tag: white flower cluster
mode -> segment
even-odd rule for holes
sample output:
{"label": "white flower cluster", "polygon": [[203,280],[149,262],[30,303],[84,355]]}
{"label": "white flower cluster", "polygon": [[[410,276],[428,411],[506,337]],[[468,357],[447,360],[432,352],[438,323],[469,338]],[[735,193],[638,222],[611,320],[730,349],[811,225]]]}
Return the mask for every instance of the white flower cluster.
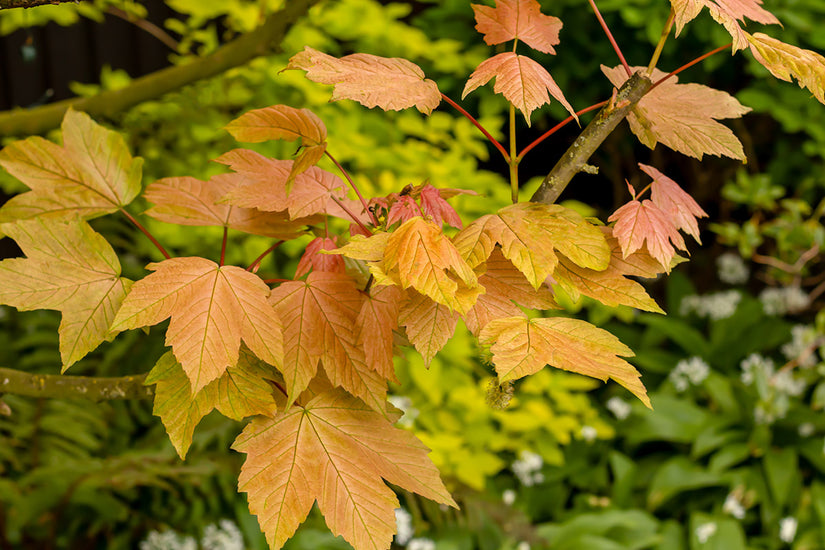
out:
{"label": "white flower cluster", "polygon": [[403,414],[397,422],[399,426],[408,428],[412,426],[420,411],[414,407],[411,399],[406,396],[388,396],[388,400],[392,405],[401,410]]}
{"label": "white flower cluster", "polygon": [[802,311],[808,307],[809,303],[808,295],[800,288],[796,286],[771,288],[766,288],[759,294],[758,298],[761,303],[766,314],[771,315],[782,315],[796,313]]}
{"label": "white flower cluster", "polygon": [[519,480],[523,486],[531,486],[544,482],[544,476],[541,470],[543,466],[543,460],[541,456],[528,450],[522,450],[518,459],[511,464],[511,469]]}
{"label": "white flower cluster", "polygon": [[631,405],[621,398],[617,396],[614,396],[609,399],[606,404],[606,408],[619,420],[624,420],[631,414]]}
{"label": "white flower cluster", "polygon": [[416,538],[409,541],[407,548],[409,550],[435,550],[436,548],[435,542],[430,539],[424,538]]}
{"label": "white flower cluster", "polygon": [[203,536],[201,540],[201,546],[203,550],[244,550],[245,546],[243,537],[237,525],[228,519],[220,520],[219,525],[213,524],[209,525],[204,529]]}
{"label": "white flower cluster", "polygon": [[722,508],[723,512],[729,514],[737,519],[743,519],[746,513],[745,508],[737,494],[733,492],[728,494]]}
{"label": "white flower cluster", "polygon": [[516,491],[512,489],[505,489],[502,494],[502,500],[506,506],[511,506],[515,502],[517,495]]}
{"label": "white flower cluster", "polygon": [[694,356],[688,359],[680,360],[675,367],[669,374],[669,379],[679,393],[687,390],[690,385],[698,386],[706,379],[710,371],[709,365],[699,357]]}
{"label": "white flower cluster", "polygon": [[795,538],[798,525],[797,520],[791,516],[780,519],[780,525],[779,538],[784,542],[790,544]]}
{"label": "white flower cluster", "polygon": [[717,526],[715,522],[708,522],[700,525],[696,527],[695,532],[696,538],[700,544],[704,544],[715,534],[717,530]]}
{"label": "white flower cluster", "polygon": [[531,550],[531,547],[529,543],[525,541],[522,541],[517,545],[516,550]]}
{"label": "white flower cluster", "polygon": [[784,356],[789,360],[797,360],[799,366],[805,368],[809,368],[814,366],[818,363],[816,354],[814,350],[816,340],[818,336],[815,327],[808,325],[796,325],[791,329],[792,340],[782,346],[781,350]]}
{"label": "white flower cluster", "polygon": [[708,294],[703,296],[695,295],[686,296],[682,300],[680,306],[680,314],[687,315],[694,313],[700,317],[716,320],[727,318],[733,315],[741,299],[741,294],[735,290],[724,291]]}
{"label": "white flower cluster", "polygon": [[755,386],[759,399],[754,411],[754,418],[758,424],[772,424],[776,419],[785,417],[790,406],[790,397],[802,395],[807,386],[807,382],[802,378],[797,378],[792,370],[782,370],[776,372],[773,361],[758,354],[752,354],[739,364],[742,370],[741,379],[744,384]]}
{"label": "white flower cluster", "polygon": [[396,529],[395,542],[399,545],[404,546],[411,540],[414,534],[414,528],[412,524],[412,517],[410,513],[403,508],[395,508]]}
{"label": "white flower cluster", "polygon": [[591,443],[597,439],[598,434],[597,429],[593,427],[588,425],[583,425],[580,430],[580,435],[586,442]]}
{"label": "white flower cluster", "polygon": [[139,550],[197,550],[197,543],[193,537],[180,535],[173,530],[168,530],[163,532],[151,531],[144,540],[139,543]]}
{"label": "white flower cluster", "polygon": [[719,256],[716,261],[717,267],[718,278],[723,282],[734,285],[743,284],[747,281],[750,275],[750,271],[742,258],[736,253],[728,252]]}
{"label": "white flower cluster", "polygon": [[746,358],[739,364],[742,371],[741,378],[742,382],[747,385],[752,385],[758,379],[768,380],[772,376],[775,369],[774,362],[769,358],[753,353]]}

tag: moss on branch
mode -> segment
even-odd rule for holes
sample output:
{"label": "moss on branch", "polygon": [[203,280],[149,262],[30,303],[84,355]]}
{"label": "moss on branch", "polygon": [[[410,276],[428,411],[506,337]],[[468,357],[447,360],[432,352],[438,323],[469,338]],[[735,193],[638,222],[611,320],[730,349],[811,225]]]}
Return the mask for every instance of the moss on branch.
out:
{"label": "moss on branch", "polygon": [[[226,44],[211,54],[184,64],[166,68],[134,80],[129,86],[116,90],[105,91],[89,98],[74,98],[30,109],[17,109],[0,113],[0,135],[6,136],[40,134],[59,126],[66,111],[70,107],[94,116],[113,118],[118,114],[142,102],[156,98],[200,80],[215,76],[275,50],[291,27],[319,0],[289,0],[282,9],[268,16],[262,25]],[[24,2],[24,0],[0,0],[7,3]]]}
{"label": "moss on branch", "polygon": [[33,374],[13,369],[0,367],[0,395],[5,393],[17,395],[41,398],[58,398],[62,399],[79,398],[97,401],[120,399],[144,399],[151,398],[154,394],[153,388],[142,385],[147,375],[139,375],[119,377],[89,377],[81,376]]}

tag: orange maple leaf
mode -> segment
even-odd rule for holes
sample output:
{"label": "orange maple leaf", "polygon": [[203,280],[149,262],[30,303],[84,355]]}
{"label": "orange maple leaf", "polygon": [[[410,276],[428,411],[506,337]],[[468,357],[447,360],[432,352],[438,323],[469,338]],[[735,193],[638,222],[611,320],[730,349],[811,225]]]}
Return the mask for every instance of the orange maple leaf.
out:
{"label": "orange maple leaf", "polygon": [[707,217],[707,214],[688,193],[684,192],[677,183],[660,172],[656,168],[639,163],[639,167],[654,180],[651,185],[651,201],[669,216],[673,225],[691,235],[701,245],[697,219],[701,217]]}
{"label": "orange maple leaf", "polygon": [[649,253],[644,245],[639,249],[625,257],[618,239],[613,236],[613,228],[608,226],[602,226],[601,229],[604,234],[611,251],[611,256],[610,265],[614,267],[623,275],[647,278],[655,278],[660,274],[667,271],[675,265],[674,262],[679,263],[684,259],[680,256],[676,255],[667,269]]}
{"label": "orange maple leaf", "polygon": [[650,402],[637,370],[618,356],[634,356],[633,352],[610,333],[581,320],[560,317],[528,319],[518,316],[492,320],[481,330],[479,341],[490,348],[496,370],[502,382],[517,379],[536,372],[548,365],[603,380],[612,379],[636,395],[649,408]]}
{"label": "orange maple leaf", "polygon": [[317,370],[319,360],[330,381],[362,399],[377,411],[385,413],[386,381],[366,361],[365,349],[359,344],[355,331],[356,320],[361,308],[362,296],[349,276],[338,273],[311,272],[305,281],[292,281],[284,283],[272,291],[269,300],[284,322],[284,358],[282,371],[290,404],[306,389]]}
{"label": "orange maple leaf", "polygon": [[756,60],[765,67],[777,78],[790,82],[792,76],[796,78],[800,87],[807,88],[821,103],[825,103],[825,57],[815,52],[787,44],[761,33],[757,33],[747,36],[751,52]]}
{"label": "orange maple leaf", "polygon": [[433,301],[428,297],[411,290],[409,290],[404,301],[402,302],[398,316],[398,323],[405,327],[408,339],[422,356],[427,367],[436,354],[454,334],[459,319],[459,315],[446,306]]}
{"label": "orange maple leaf", "polygon": [[484,35],[485,42],[489,45],[493,45],[516,39],[541,52],[551,54],[556,54],[553,46],[559,43],[559,32],[563,26],[561,20],[552,16],[543,15],[540,10],[540,4],[535,0],[496,0],[496,7],[472,4],[477,24],[475,28]]}
{"label": "orange maple leaf", "polygon": [[618,240],[625,258],[642,247],[645,242],[649,253],[663,266],[669,271],[672,258],[677,254],[673,245],[682,250],[687,250],[684,240],[666,213],[651,201],[647,199],[643,201],[632,200],[615,211],[607,220],[616,222],[613,228],[613,234]]}
{"label": "orange maple leaf", "polygon": [[209,260],[198,257],[181,257],[150,264],[146,268],[155,272],[134,284],[113,321],[112,330],[122,330],[154,325],[172,317],[166,333],[166,344],[171,345],[174,355],[181,364],[191,382],[193,392],[197,393],[211,382],[223,375],[227,368],[237,364],[241,339],[261,359],[280,368],[283,354],[281,321],[275,311],[266,301],[271,290],[259,277],[236,266],[220,266]]}
{"label": "orange maple leaf", "polygon": [[471,75],[466,84],[462,94],[462,99],[474,90],[495,77],[494,92],[501,94],[521,112],[529,127],[531,113],[542,105],[551,103],[548,92],[562,104],[569,113],[578,121],[577,115],[548,71],[541,65],[528,57],[506,51],[482,62]]}
{"label": "orange maple leaf", "polygon": [[76,213],[87,219],[113,212],[130,203],[141,191],[142,158],[132,158],[124,139],[120,135],[97,124],[87,115],[69,108],[62,122],[63,147],[36,136],[12,143],[0,151],[0,165],[32,190],[13,197],[0,208],[0,223],[49,214],[72,216]]}
{"label": "orange maple leaf", "polygon": [[463,227],[462,222],[456,210],[443,198],[441,190],[427,183],[420,189],[419,194],[422,210],[424,214],[432,217],[435,224],[439,226],[445,222],[449,225],[458,229]]}
{"label": "orange maple leaf", "polygon": [[144,193],[144,198],[155,205],[145,212],[150,216],[167,223],[196,226],[213,226],[224,227],[258,235],[287,240],[295,238],[305,232],[306,225],[318,221],[312,218],[305,218],[292,220],[284,213],[263,212],[257,209],[237,207],[225,204],[217,204],[220,199],[237,187],[238,183],[225,175],[218,175],[205,182],[192,177],[175,177],[161,179],[149,185]]}
{"label": "orange maple leaf", "polygon": [[267,381],[275,378],[275,371],[260,361],[242,347],[237,365],[228,368],[222,376],[194,394],[189,379],[180,364],[171,352],[164,353],[144,380],[145,385],[155,385],[153,414],[160,418],[172,443],[181,459],[185,459],[195,428],[202,418],[216,408],[224,415],[234,420],[240,420],[245,417],[261,414],[269,414],[275,407],[276,402],[273,396],[273,386]]}
{"label": "orange maple leaf", "polygon": [[307,78],[315,82],[334,86],[332,101],[343,99],[351,99],[371,108],[376,106],[385,110],[399,110],[415,106],[422,113],[429,114],[441,102],[441,95],[435,82],[426,78],[422,70],[415,64],[405,59],[397,58],[388,58],[362,53],[348,55],[339,59],[306,46],[304,50],[293,56],[284,70],[295,69],[305,70]]}
{"label": "orange maple leaf", "polygon": [[381,479],[440,503],[456,506],[440,479],[437,469],[427,456],[429,450],[409,432],[393,427],[389,421],[340,389],[318,394],[303,407],[296,406],[272,417],[258,417],[249,424],[233,444],[233,449],[247,454],[239,479],[239,490],[247,493],[251,511],[256,515],[272,549],[277,550],[294,534],[299,524],[304,521],[315,501],[333,534],[342,536],[357,550],[384,550],[389,548],[396,528],[394,509],[399,506],[396,495]]}
{"label": "orange maple leaf", "polygon": [[324,251],[333,250],[337,249],[337,244],[334,237],[332,238],[317,237],[308,243],[303,254],[299,260],[295,275],[296,279],[304,276],[312,270],[315,271],[345,273],[346,269],[344,263],[343,258],[338,255],[328,254],[321,253]]}
{"label": "orange maple leaf", "polygon": [[357,345],[364,349],[367,364],[378,372],[384,378],[398,383],[393,361],[393,331],[398,327],[398,318],[400,305],[403,294],[399,288],[394,286],[374,286],[367,297],[363,301],[356,322],[355,328]]}
{"label": "orange maple leaf", "polygon": [[15,307],[22,311],[37,309],[51,309],[61,311],[62,317],[59,329],[60,351],[64,372],[73,364],[114,334],[110,334],[109,326],[133,282],[120,276],[121,268],[117,255],[107,241],[76,215],[71,221],[51,218],[37,218],[0,225],[0,230],[15,240],[27,258],[11,258],[0,261],[0,303]]}
{"label": "orange maple leaf", "polygon": [[[730,129],[715,120],[727,118],[738,118],[752,110],[739,103],[736,99],[725,92],[697,84],[678,84],[677,77],[671,77],[642,98],[627,118],[632,131],[641,142],[652,149],[660,142],[677,151],[701,160],[704,154],[726,156],[744,161],[746,158],[740,142]],[[616,88],[620,88],[629,77],[622,66],[611,68],[601,65],[602,71]],[[656,68],[651,76],[653,81],[661,80],[666,74]],[[641,67],[631,67],[635,71],[647,69]]]}
{"label": "orange maple leaf", "polygon": [[779,20],[770,12],[761,7],[762,0],[671,0],[674,16],[674,22],[676,29],[676,36],[678,36],[686,23],[694,19],[704,7],[707,7],[714,20],[723,25],[730,34],[733,40],[733,51],[747,47],[747,34],[742,29],[739,22],[744,23],[745,18],[764,24],[780,24]]}
{"label": "orange maple leaf", "polygon": [[253,208],[270,212],[287,210],[292,219],[310,216],[320,213],[337,213],[339,209],[333,208],[334,202],[333,197],[341,199],[345,194],[343,181],[332,173],[313,166],[295,176],[290,190],[288,183],[294,167],[294,161],[271,159],[250,150],[236,149],[220,156],[216,161],[231,167],[237,174],[222,175],[235,182],[235,186],[225,194],[221,201],[238,207]]}

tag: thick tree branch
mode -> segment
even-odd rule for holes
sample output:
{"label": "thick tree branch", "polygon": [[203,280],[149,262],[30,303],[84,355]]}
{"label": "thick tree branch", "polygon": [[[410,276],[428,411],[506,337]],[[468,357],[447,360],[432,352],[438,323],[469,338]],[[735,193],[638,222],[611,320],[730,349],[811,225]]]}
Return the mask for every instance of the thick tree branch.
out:
{"label": "thick tree branch", "polygon": [[91,377],[64,375],[53,375],[33,374],[13,369],[0,367],[0,395],[5,393],[24,396],[43,398],[83,398],[95,401],[119,399],[142,399],[151,398],[154,394],[153,388],[142,385],[146,375],[139,375],[119,377]]}
{"label": "thick tree branch", "polygon": [[[233,40],[211,54],[188,63],[163,69],[134,80],[129,86],[117,90],[105,91],[89,98],[75,98],[27,110],[21,109],[0,113],[0,136],[39,134],[59,126],[65,112],[70,106],[93,116],[113,117],[131,107],[145,101],[159,97],[166,93],[174,91],[199,80],[215,76],[229,69],[242,65],[259,56],[272,52],[280,43],[289,29],[301,17],[320,0],[289,0],[283,9],[270,15],[260,27]],[[0,2],[20,2],[24,0],[0,0]]]}
{"label": "thick tree branch", "polygon": [[0,0],[0,9],[24,8],[28,8],[45,5],[56,5],[62,3],[78,3],[78,0]]}
{"label": "thick tree branch", "polygon": [[636,104],[652,86],[652,82],[639,71],[630,77],[616,94],[615,100],[603,108],[569,148],[548,174],[532,197],[531,202],[554,203],[574,176],[582,170],[590,157],[615,128],[629,113]]}

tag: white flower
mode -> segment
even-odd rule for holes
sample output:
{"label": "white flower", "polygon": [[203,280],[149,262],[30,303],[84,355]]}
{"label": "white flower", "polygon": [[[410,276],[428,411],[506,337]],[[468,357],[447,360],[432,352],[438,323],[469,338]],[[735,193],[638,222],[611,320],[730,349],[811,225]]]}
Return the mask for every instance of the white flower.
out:
{"label": "white flower", "polygon": [[688,359],[680,360],[670,374],[669,377],[677,391],[682,392],[686,390],[690,384],[697,385],[701,384],[707,377],[710,371],[709,365],[699,357],[694,356]]}
{"label": "white flower", "polygon": [[197,550],[197,544],[194,538],[190,537],[185,537],[172,530],[168,530],[163,532],[153,531],[148,534],[147,538],[139,543],[139,550]]}
{"label": "white flower", "polygon": [[402,546],[406,545],[414,535],[414,529],[412,523],[412,517],[410,513],[403,508],[396,508],[395,511],[396,526],[397,528],[395,538],[396,543]]}
{"label": "white flower", "polygon": [[736,518],[737,519],[743,519],[745,516],[745,509],[737,496],[733,493],[729,493],[723,505],[723,512],[727,513]]}
{"label": "white flower", "polygon": [[772,360],[755,353],[749,356],[740,363],[740,367],[742,370],[741,379],[744,384],[749,385],[753,383],[757,376],[761,375],[762,378],[766,379],[772,376],[775,368]]}
{"label": "white flower", "polygon": [[586,442],[591,443],[597,439],[598,434],[596,428],[588,425],[583,425],[580,430],[580,435]]}
{"label": "white flower", "polygon": [[699,525],[695,530],[695,534],[697,539],[700,544],[704,544],[715,534],[717,530],[717,526],[715,522],[709,522]]}
{"label": "white flower", "polygon": [[809,303],[808,295],[800,288],[796,286],[776,288],[770,287],[763,290],[758,297],[766,314],[771,315],[784,315],[790,313],[796,313],[802,311],[808,307]]}
{"label": "white flower", "polygon": [[805,422],[807,423],[800,424],[798,428],[798,432],[800,436],[806,438],[812,436],[816,431],[816,426],[810,422]]}
{"label": "white flower", "polygon": [[404,413],[397,422],[398,425],[402,427],[411,427],[418,416],[420,411],[414,407],[411,399],[406,396],[388,396],[387,400],[394,406],[402,411]]}
{"label": "white flower", "polygon": [[614,396],[609,399],[606,404],[607,409],[611,411],[618,420],[624,420],[630,415],[631,409],[631,405],[618,396]]}
{"label": "white flower", "polygon": [[407,548],[409,550],[435,550],[436,547],[434,541],[426,538],[416,538],[409,541]]}
{"label": "white flower", "polygon": [[541,456],[528,450],[522,450],[518,459],[512,463],[511,468],[515,475],[524,486],[531,486],[544,481],[543,475],[540,471],[543,465],[543,460]]}
{"label": "white flower", "polygon": [[718,320],[730,317],[735,311],[741,299],[741,295],[738,291],[732,290],[709,294],[704,296],[693,295],[684,297],[680,305],[680,312],[684,315],[694,312],[700,317]]}
{"label": "white flower", "polygon": [[517,494],[515,490],[509,489],[505,489],[502,494],[502,500],[507,506],[511,506],[515,501]]}
{"label": "white flower", "polygon": [[245,546],[241,532],[235,523],[227,519],[220,520],[220,527],[213,524],[208,525],[204,530],[203,536],[201,540],[201,546],[203,550],[244,550]]}
{"label": "white flower", "polygon": [[529,543],[525,541],[522,541],[517,545],[516,550],[530,550],[530,548],[531,548]]}
{"label": "white flower", "polygon": [[748,268],[744,261],[738,254],[728,252],[719,256],[716,261],[717,265],[719,279],[724,282],[730,284],[742,284],[748,281],[750,273]]}
{"label": "white flower", "polygon": [[780,529],[779,536],[782,541],[786,543],[790,543],[795,539],[798,524],[796,519],[793,517],[785,517],[780,520]]}
{"label": "white flower", "polygon": [[817,362],[813,349],[817,334],[815,328],[809,325],[796,325],[791,329],[792,340],[782,346],[781,351],[788,360],[797,360],[800,367],[809,368],[814,366]]}
{"label": "white flower", "polygon": [[782,370],[774,375],[771,380],[774,387],[778,393],[791,396],[797,396],[803,393],[807,385],[804,379],[798,379],[794,377],[792,372],[787,370]]}

